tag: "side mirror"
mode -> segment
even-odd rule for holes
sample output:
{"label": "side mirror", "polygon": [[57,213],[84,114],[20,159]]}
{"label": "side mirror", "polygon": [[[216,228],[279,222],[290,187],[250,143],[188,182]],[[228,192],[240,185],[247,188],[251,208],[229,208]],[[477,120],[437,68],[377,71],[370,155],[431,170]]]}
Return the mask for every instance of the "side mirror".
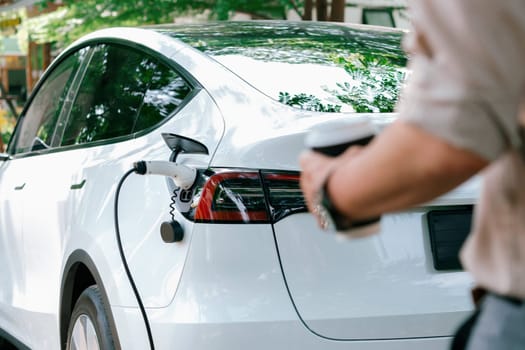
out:
{"label": "side mirror", "polygon": [[0,153],[0,161],[5,161],[11,159],[11,156],[9,154],[5,153]]}

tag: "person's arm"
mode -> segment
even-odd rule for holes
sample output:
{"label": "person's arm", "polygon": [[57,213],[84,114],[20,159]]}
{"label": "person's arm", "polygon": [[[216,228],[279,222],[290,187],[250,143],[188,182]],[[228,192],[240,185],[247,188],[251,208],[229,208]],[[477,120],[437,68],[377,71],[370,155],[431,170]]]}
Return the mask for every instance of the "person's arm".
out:
{"label": "person's arm", "polygon": [[525,6],[522,0],[498,2],[487,0],[417,0],[411,3],[413,31],[405,39],[405,48],[410,54],[409,69],[412,73],[397,107],[399,120],[374,139],[371,145],[352,155],[353,150],[342,156],[332,159],[311,152],[303,154],[300,160],[302,170],[301,185],[310,209],[314,211],[314,199],[329,172],[328,192],[335,207],[355,220],[373,217],[383,213],[400,210],[416,204],[428,201],[450,190],[485,167],[488,163],[497,159],[508,150],[519,146],[520,139],[517,115],[519,106],[523,103],[523,83],[525,79],[525,70],[517,69],[525,56],[523,11]]}
{"label": "person's arm", "polygon": [[385,213],[399,210],[428,201],[452,189],[478,172],[488,164],[487,160],[472,152],[455,147],[424,130],[407,122],[397,121],[385,130],[368,146],[357,152],[355,149],[337,158],[332,159],[311,151],[302,154],[300,160],[302,170],[301,185],[310,209],[318,192],[328,175],[328,192],[335,206],[342,213],[356,220],[369,218]]}

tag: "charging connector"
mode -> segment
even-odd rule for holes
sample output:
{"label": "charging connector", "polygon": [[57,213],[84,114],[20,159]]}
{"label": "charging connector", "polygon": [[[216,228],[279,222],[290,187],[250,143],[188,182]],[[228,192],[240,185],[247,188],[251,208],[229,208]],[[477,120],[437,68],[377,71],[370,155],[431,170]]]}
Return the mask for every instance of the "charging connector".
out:
{"label": "charging connector", "polygon": [[134,163],[134,169],[136,173],[143,175],[147,174],[160,175],[172,177],[176,185],[182,189],[187,190],[193,186],[197,177],[197,169],[183,165],[167,161],[139,161]]}

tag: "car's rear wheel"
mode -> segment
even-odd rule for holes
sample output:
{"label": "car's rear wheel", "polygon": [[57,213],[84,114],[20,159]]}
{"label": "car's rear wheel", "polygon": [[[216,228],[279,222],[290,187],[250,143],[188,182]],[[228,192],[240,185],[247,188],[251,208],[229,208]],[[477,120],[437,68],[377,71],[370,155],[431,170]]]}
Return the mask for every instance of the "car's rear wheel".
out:
{"label": "car's rear wheel", "polygon": [[94,285],[89,287],[82,292],[74,307],[69,325],[67,339],[67,350],[89,350],[114,349],[114,346],[108,319],[104,306],[103,300],[98,286]]}

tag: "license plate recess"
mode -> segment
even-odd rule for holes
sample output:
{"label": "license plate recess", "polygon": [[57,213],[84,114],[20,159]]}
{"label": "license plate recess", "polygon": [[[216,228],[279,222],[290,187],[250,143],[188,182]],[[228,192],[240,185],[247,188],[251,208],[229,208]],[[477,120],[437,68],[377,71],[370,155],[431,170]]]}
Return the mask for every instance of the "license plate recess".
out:
{"label": "license plate recess", "polygon": [[441,209],[432,210],[427,213],[427,220],[430,237],[430,241],[433,258],[434,268],[437,270],[461,270],[462,268],[459,259],[459,251],[471,229],[473,206],[462,206],[457,208],[447,209]]}

